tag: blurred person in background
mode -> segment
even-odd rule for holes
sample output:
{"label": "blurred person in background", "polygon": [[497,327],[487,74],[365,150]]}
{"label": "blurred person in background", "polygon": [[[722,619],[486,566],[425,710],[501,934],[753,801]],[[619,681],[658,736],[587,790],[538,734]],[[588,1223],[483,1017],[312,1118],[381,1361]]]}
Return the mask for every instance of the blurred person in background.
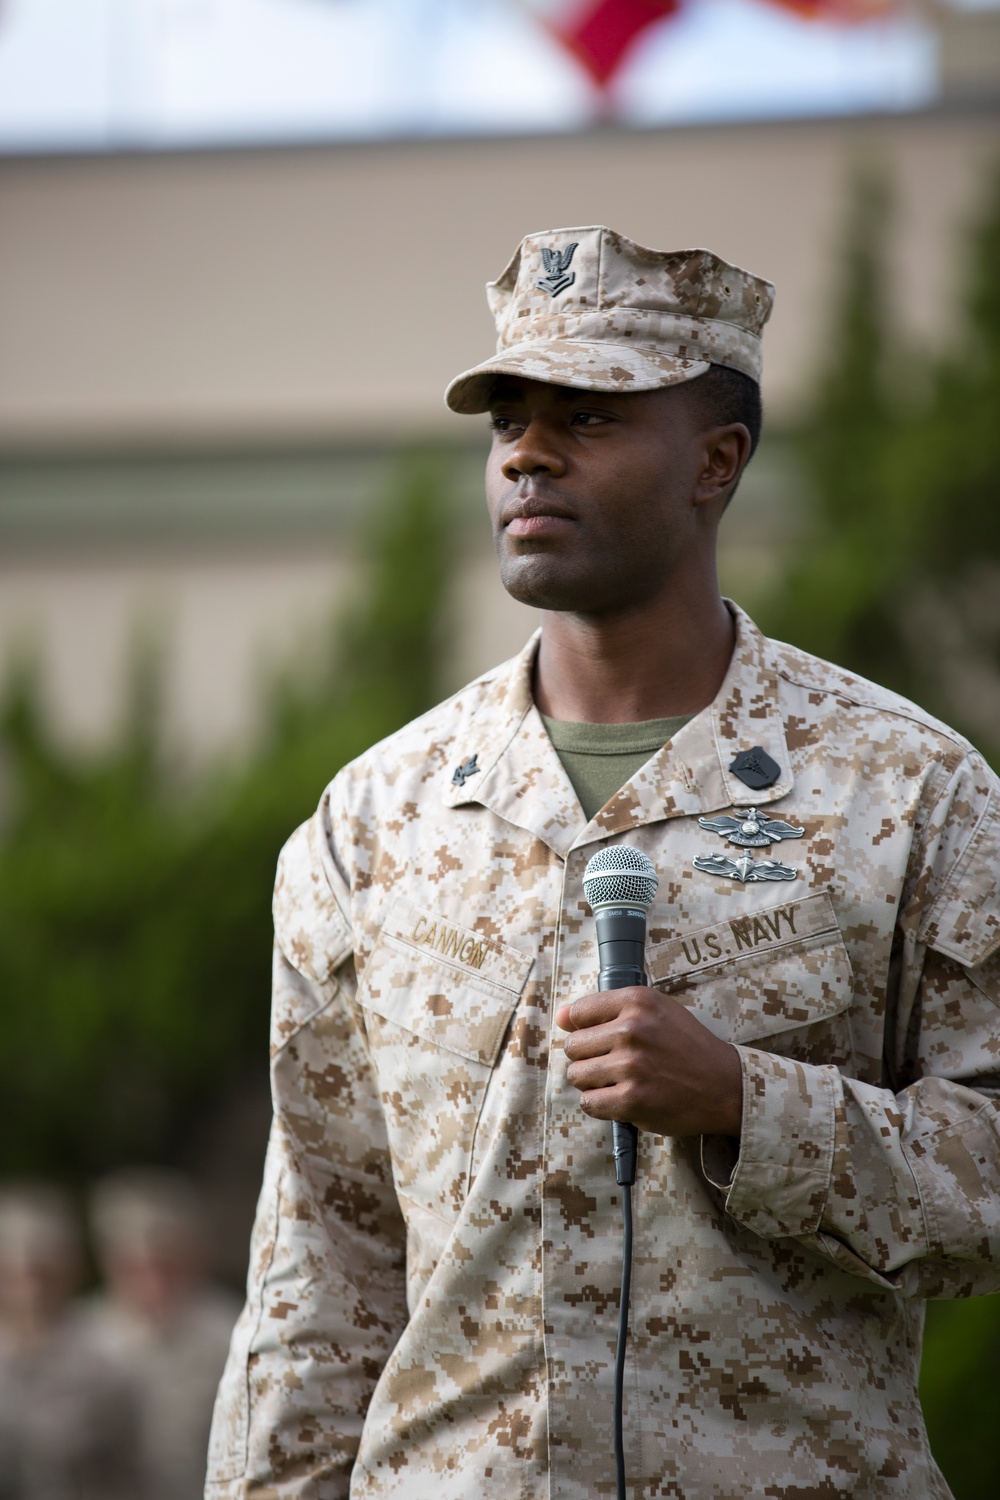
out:
{"label": "blurred person in background", "polygon": [[55,1188],[35,1184],[0,1191],[0,1495],[3,1500],[139,1500],[137,1422],[128,1379],[115,1364],[95,1350],[74,1300],[83,1272],[81,1237],[70,1205]]}
{"label": "blurred person in background", "polygon": [[92,1195],[91,1222],[96,1254],[106,1289],[91,1301],[86,1321],[94,1346],[131,1381],[138,1406],[143,1500],[196,1500],[202,1492],[212,1404],[239,1306],[232,1293],[208,1280],[203,1215],[197,1195],[187,1178],[164,1169],[127,1170],[100,1181]]}

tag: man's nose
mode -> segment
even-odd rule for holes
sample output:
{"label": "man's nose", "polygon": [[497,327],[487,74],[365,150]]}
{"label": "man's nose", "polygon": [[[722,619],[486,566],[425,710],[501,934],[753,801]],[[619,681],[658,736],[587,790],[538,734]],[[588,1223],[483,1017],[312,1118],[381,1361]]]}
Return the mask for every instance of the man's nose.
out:
{"label": "man's nose", "polygon": [[514,484],[520,477],[540,473],[546,473],[557,476],[565,472],[566,462],[550,424],[534,419],[528,422],[515,445],[505,453],[501,467],[505,478]]}

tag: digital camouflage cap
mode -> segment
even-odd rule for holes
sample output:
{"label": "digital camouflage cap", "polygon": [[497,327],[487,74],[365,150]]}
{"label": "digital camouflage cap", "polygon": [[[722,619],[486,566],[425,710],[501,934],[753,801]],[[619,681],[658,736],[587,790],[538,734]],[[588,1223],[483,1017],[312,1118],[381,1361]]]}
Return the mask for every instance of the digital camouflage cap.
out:
{"label": "digital camouflage cap", "polygon": [[496,377],[509,375],[587,389],[627,393],[677,384],[704,374],[712,363],[735,368],[759,382],[762,362],[761,332],[773,306],[774,286],[705,249],[662,251],[646,248],[606,227],[594,226],[535,232],[524,238],[500,277],[486,286],[498,333],[497,354],[451,381],[444,398],[455,412],[471,414],[487,410]]}

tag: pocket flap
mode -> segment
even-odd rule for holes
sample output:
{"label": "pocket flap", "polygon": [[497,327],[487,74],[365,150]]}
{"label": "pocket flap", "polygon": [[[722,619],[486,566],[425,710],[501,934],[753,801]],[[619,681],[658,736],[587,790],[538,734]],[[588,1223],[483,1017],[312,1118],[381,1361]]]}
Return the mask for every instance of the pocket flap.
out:
{"label": "pocket flap", "polygon": [[846,1010],[853,995],[853,974],[829,892],[824,891],[794,902],[780,903],[761,911],[740,915],[656,945],[649,953],[650,981],[690,1006],[713,1032],[733,1042],[747,1042],[811,1024]]}
{"label": "pocket flap", "polygon": [[535,960],[505,943],[422,909],[400,896],[392,904],[365,969],[360,1001],[371,1011],[460,1056],[493,1066],[515,1005]]}

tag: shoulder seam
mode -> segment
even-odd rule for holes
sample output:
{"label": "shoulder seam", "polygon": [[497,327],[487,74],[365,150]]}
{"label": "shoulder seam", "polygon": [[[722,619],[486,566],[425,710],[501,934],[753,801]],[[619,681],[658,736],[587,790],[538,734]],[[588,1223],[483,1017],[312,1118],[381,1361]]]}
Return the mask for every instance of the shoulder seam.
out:
{"label": "shoulder seam", "polygon": [[879,689],[877,684],[870,685],[896,701],[892,703],[880,701],[875,694],[869,696],[851,691],[846,683],[837,686],[801,679],[782,666],[777,666],[778,675],[791,685],[827,696],[834,696],[860,708],[869,708],[916,725],[950,743],[960,750],[964,759],[976,753],[975,748],[964,736],[929,714],[924,715],[917,705],[912,705],[909,712],[903,705],[908,701],[888,689]]}

